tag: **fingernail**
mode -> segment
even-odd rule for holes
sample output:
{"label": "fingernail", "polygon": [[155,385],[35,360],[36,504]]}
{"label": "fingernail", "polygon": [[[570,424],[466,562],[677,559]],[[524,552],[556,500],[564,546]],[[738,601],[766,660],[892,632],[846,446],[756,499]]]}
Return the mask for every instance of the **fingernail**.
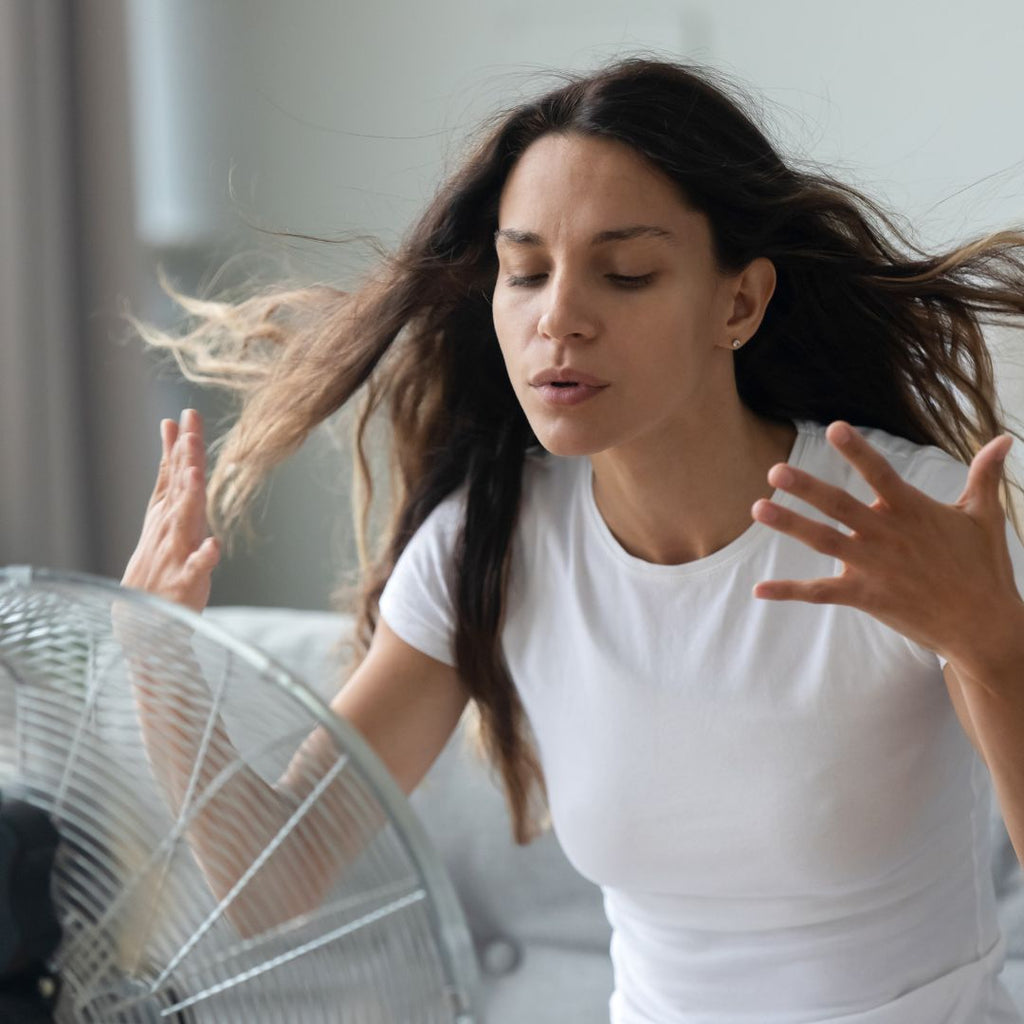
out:
{"label": "fingernail", "polygon": [[849,427],[845,423],[841,423],[833,427],[833,437],[837,443],[844,443],[850,440],[851,434]]}

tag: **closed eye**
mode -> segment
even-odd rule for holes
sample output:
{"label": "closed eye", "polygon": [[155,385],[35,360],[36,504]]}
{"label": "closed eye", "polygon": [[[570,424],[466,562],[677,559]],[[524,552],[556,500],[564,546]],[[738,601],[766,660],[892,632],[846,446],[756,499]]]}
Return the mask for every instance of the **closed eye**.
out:
{"label": "closed eye", "polygon": [[544,274],[535,274],[537,275],[521,276],[512,275],[506,278],[506,283],[511,286],[516,287],[528,287],[532,285],[537,284],[547,276]]}
{"label": "closed eye", "polygon": [[611,274],[607,276],[619,286],[629,288],[638,288],[643,287],[651,283],[655,277],[655,273],[649,273],[644,275],[632,276]]}
{"label": "closed eye", "polygon": [[[653,272],[647,274],[634,276],[615,274],[607,274],[606,278],[617,286],[625,288],[641,288],[651,283],[656,276]],[[539,284],[546,278],[547,274],[536,274],[524,276],[511,275],[506,278],[506,284],[513,287],[531,287]]]}

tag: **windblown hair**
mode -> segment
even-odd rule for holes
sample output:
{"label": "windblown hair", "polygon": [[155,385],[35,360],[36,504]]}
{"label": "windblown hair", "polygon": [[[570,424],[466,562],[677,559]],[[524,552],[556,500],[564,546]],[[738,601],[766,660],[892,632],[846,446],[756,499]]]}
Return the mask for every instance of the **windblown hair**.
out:
{"label": "windblown hair", "polygon": [[[708,217],[718,269],[733,274],[757,257],[770,258],[776,270],[776,289],[755,336],[733,355],[739,397],[756,414],[775,421],[803,418],[825,423],[840,418],[934,446],[967,463],[984,443],[1009,429],[995,394],[992,363],[981,328],[1024,319],[1024,231],[1004,230],[934,255],[919,249],[873,200],[827,173],[788,166],[746,110],[742,92],[711,68],[631,58],[586,75],[568,77],[560,87],[497,118],[392,255],[352,294],[325,286],[267,290],[238,304],[172,295],[200,322],[179,338],[134,323],[151,343],[171,349],[188,378],[233,390],[241,399],[240,415],[221,443],[210,482],[208,511],[213,531],[222,538],[246,522],[246,511],[271,469],[300,447],[309,433],[360,393],[354,433],[355,473],[366,503],[358,523],[361,571],[356,654],[362,659],[378,621],[378,600],[400,554],[427,516],[446,496],[465,488],[465,516],[453,568],[456,665],[477,714],[480,748],[503,780],[515,842],[525,845],[550,825],[543,775],[524,712],[502,656],[500,634],[525,451],[538,444],[509,383],[492,323],[491,298],[498,271],[494,240],[500,192],[512,167],[530,144],[551,132],[618,140],[677,185],[681,200]],[[392,515],[377,550],[368,554],[365,533],[372,485],[366,448],[367,428],[377,410],[388,415],[392,464]]]}

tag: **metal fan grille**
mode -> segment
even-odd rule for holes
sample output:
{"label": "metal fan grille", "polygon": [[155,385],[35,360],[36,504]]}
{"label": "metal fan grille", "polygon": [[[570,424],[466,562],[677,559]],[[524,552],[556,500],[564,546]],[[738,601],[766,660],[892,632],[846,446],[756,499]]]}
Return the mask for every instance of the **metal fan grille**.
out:
{"label": "metal fan grille", "polygon": [[464,1022],[479,1019],[472,1005],[476,978],[469,937],[454,894],[402,795],[358,735],[266,656],[233,640],[184,610],[91,578],[9,569],[0,573],[0,788],[48,812],[62,835],[54,875],[54,898],[65,934],[53,965],[62,982],[57,1021],[200,1021]]}

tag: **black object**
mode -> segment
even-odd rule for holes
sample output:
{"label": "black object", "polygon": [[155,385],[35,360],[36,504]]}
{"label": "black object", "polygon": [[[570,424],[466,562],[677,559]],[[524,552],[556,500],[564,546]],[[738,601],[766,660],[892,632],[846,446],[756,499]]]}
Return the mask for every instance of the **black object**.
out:
{"label": "black object", "polygon": [[56,982],[47,975],[46,964],[61,940],[61,929],[54,912],[51,893],[51,876],[60,835],[46,813],[24,801],[3,797],[0,807],[0,1019],[34,1024],[53,1020],[49,1010],[56,996]]}

